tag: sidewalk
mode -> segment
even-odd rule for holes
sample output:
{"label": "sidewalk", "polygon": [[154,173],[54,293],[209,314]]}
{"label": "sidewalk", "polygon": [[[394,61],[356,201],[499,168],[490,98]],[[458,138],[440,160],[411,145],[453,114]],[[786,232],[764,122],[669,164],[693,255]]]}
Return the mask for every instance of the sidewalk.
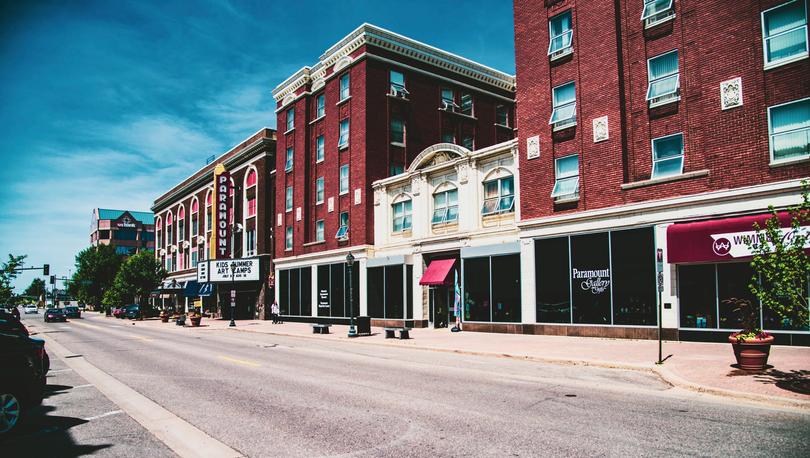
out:
{"label": "sidewalk", "polygon": [[[447,329],[412,329],[411,340],[385,339],[381,328],[372,328],[373,336],[348,339],[347,334],[348,326],[332,325],[330,335],[313,335],[310,324],[289,322],[275,326],[269,321],[244,320],[237,321],[235,330],[240,331],[312,338],[327,341],[331,340],[449,352],[516,358],[561,364],[585,365],[656,372],[665,380],[674,386],[718,395],[810,410],[810,348],[800,347],[772,346],[769,363],[773,367],[761,373],[749,373],[732,367],[735,362],[730,344],[665,341],[663,345],[664,365],[655,365],[658,355],[658,341],[467,332],[452,333]],[[203,328],[187,330],[228,329],[228,320],[203,319]],[[160,326],[183,330],[173,324],[164,324],[157,321],[143,321],[137,325]]]}

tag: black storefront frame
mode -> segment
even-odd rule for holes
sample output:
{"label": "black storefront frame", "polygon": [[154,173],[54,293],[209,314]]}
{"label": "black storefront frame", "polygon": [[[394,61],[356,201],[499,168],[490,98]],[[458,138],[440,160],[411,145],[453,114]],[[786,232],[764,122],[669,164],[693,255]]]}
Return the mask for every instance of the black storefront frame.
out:
{"label": "black storefront frame", "polygon": [[[373,269],[382,269],[382,296],[383,300],[382,311],[382,317],[374,317],[369,309],[368,314],[372,319],[397,320],[409,320],[413,318],[412,289],[412,284],[413,264],[404,264],[396,264],[378,265],[370,267],[366,267],[366,277],[367,281],[366,288],[366,296],[370,299],[369,288],[371,284],[368,280],[370,276],[369,271]],[[398,267],[402,268],[402,317],[398,318],[390,318],[387,316],[388,298],[388,267]],[[371,306],[367,303],[367,308]]]}
{"label": "black storefront frame", "polygon": [[[503,324],[517,324],[522,323],[522,310],[523,304],[522,287],[517,294],[518,302],[517,310],[521,318],[516,321],[494,321],[494,310],[492,280],[493,275],[492,270],[492,258],[499,257],[516,256],[518,261],[518,283],[522,285],[521,256],[521,252],[505,252],[501,253],[496,253],[474,256],[461,257],[460,280],[462,316],[465,316],[466,302],[466,286],[465,265],[467,260],[487,258],[488,276],[489,321],[485,321],[469,319],[463,321],[472,323]],[[448,312],[450,305],[448,303]]]}
{"label": "black storefront frame", "polygon": [[[538,289],[537,277],[538,273],[538,262],[536,242],[542,240],[560,239],[565,238],[567,243],[568,265],[567,273],[569,294],[568,298],[569,322],[558,322],[540,321],[539,312],[535,316],[535,323],[545,325],[570,326],[612,326],[638,328],[654,328],[658,326],[658,315],[657,311],[661,306],[657,293],[655,296],[656,311],[654,324],[645,325],[629,324],[615,324],[615,319],[613,277],[614,268],[613,261],[613,240],[611,236],[613,232],[648,229],[652,234],[653,247],[650,258],[651,265],[655,266],[656,258],[657,240],[655,234],[655,226],[644,225],[614,229],[588,231],[569,234],[534,238],[535,244],[534,250],[535,280],[535,295]],[[572,269],[571,242],[572,237],[592,235],[595,234],[606,234],[608,242],[608,264],[611,271],[610,318],[610,324],[578,323],[574,322],[573,289],[573,282],[571,278]],[[537,307],[537,296],[535,296],[535,307]]]}
{"label": "black storefront frame", "polygon": [[[348,319],[350,310],[348,293],[350,289],[346,285],[348,276],[346,275],[348,267],[345,262],[335,262],[316,265],[316,273],[312,281],[314,281],[316,294],[314,300],[314,305],[317,309],[313,313],[313,318],[328,319]],[[355,262],[352,268],[352,277],[353,315],[358,316],[360,312],[360,289],[359,285],[360,279],[360,262]],[[328,299],[329,307],[320,307],[321,297],[321,285],[320,278],[322,269],[326,269],[328,281]],[[337,308],[335,298],[342,297],[342,302],[340,305],[343,315],[339,315],[333,314],[333,309]],[[338,296],[334,295],[335,284],[341,284],[341,289]],[[341,268],[337,275],[333,270],[337,269],[339,265]],[[333,281],[339,276],[340,278],[338,282]],[[322,309],[327,311],[327,313],[321,314]]]}
{"label": "black storefront frame", "polygon": [[[279,313],[284,316],[311,317],[312,301],[311,293],[312,281],[311,267],[307,266],[305,267],[279,269]],[[298,271],[298,310],[299,314],[295,315],[291,314],[291,297],[292,287],[291,283],[292,271]],[[310,314],[303,314],[302,312],[305,307],[309,309]],[[305,278],[309,284],[308,288],[304,288]]]}

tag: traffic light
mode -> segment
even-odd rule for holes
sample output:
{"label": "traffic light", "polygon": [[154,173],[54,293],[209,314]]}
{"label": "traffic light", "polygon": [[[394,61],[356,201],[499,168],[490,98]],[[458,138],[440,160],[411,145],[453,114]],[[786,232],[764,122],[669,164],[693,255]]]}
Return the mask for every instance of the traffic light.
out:
{"label": "traffic light", "polygon": [[54,285],[56,282],[56,277],[55,275],[51,275],[50,278],[50,284]]}
{"label": "traffic light", "polygon": [[43,269],[43,274],[44,276],[48,276],[49,274],[49,264],[44,264]]}

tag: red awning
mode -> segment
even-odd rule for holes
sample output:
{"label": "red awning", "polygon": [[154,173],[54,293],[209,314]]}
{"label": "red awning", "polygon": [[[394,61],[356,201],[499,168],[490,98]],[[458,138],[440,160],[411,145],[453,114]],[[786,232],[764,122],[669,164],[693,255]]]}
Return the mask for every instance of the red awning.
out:
{"label": "red awning", "polygon": [[432,286],[441,285],[453,285],[453,278],[448,278],[453,270],[455,259],[445,259],[443,260],[435,260],[430,263],[424,273],[420,281],[420,285],[428,285]]}
{"label": "red awning", "polygon": [[[747,242],[754,234],[753,224],[757,223],[763,228],[770,214],[754,215],[696,222],[672,224],[667,228],[667,262],[672,263],[707,262],[742,260],[750,258],[751,254]],[[790,227],[791,217],[786,211],[778,214],[782,228]]]}

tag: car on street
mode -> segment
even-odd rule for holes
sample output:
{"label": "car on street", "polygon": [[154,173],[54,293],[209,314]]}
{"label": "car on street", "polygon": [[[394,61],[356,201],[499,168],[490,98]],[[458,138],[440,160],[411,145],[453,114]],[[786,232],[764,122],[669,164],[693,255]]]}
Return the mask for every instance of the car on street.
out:
{"label": "car on street", "polygon": [[17,316],[4,310],[0,310],[0,332],[12,333],[23,336],[29,336],[30,334],[28,330]]}
{"label": "car on street", "polygon": [[64,309],[65,313],[68,318],[81,318],[81,313],[80,309],[76,306],[66,306]]}
{"label": "car on street", "polygon": [[45,362],[47,357],[44,346],[44,341],[16,333],[0,330],[0,346],[3,350],[0,354],[0,365],[3,369],[0,373],[0,435],[11,432],[22,423],[31,409],[41,404],[44,394],[45,383],[48,367]]}
{"label": "car on street", "polygon": [[114,308],[112,314],[115,318],[124,318],[124,314],[126,310],[124,306],[121,306]]}
{"label": "car on street", "polygon": [[125,307],[124,317],[131,319],[136,319],[140,317],[141,313],[140,304],[132,304]]}
{"label": "car on street", "polygon": [[26,304],[23,309],[25,314],[37,314],[38,312],[37,306],[34,304]]}
{"label": "car on street", "polygon": [[48,308],[44,313],[44,321],[47,322],[60,321],[65,322],[67,321],[67,317],[63,309],[57,308]]}

